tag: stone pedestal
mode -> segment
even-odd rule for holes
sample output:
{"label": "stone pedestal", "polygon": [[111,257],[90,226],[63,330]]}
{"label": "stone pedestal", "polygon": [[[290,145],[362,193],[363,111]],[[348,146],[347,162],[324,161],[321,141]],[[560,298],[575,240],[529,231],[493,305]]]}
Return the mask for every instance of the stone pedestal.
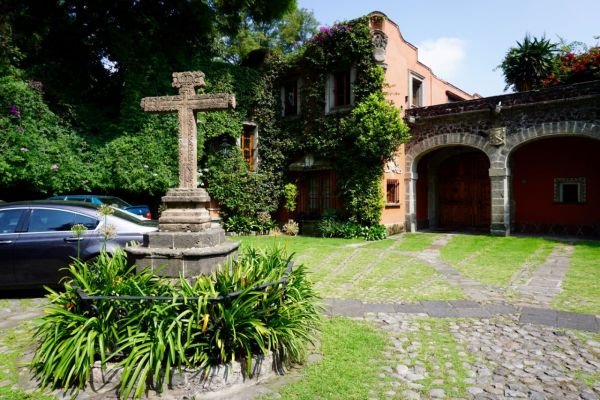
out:
{"label": "stone pedestal", "polygon": [[167,208],[162,214],[159,220],[159,231],[146,234],[142,245],[126,249],[130,263],[135,264],[138,270],[148,267],[158,275],[176,278],[182,276],[188,278],[210,273],[216,269],[219,264],[223,264],[228,258],[236,256],[239,243],[227,240],[225,232],[219,224],[211,221],[207,206],[210,198],[204,189],[185,189],[170,189],[162,199]]}

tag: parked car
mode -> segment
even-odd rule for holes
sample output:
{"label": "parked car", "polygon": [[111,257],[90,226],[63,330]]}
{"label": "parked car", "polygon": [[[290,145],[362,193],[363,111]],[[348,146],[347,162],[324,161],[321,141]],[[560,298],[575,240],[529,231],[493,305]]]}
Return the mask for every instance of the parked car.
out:
{"label": "parked car", "polygon": [[151,219],[152,217],[149,207],[146,205],[132,205],[124,200],[115,196],[99,195],[62,195],[58,196],[54,196],[47,199],[50,200],[57,200],[80,201],[98,205],[108,204],[140,216],[147,219]]}
{"label": "parked car", "polygon": [[[43,200],[41,201],[17,202],[0,204],[0,288],[16,288],[39,287],[43,285],[56,286],[61,277],[68,273],[64,270],[78,255],[83,260],[89,260],[98,255],[104,246],[109,253],[133,241],[142,242],[144,233],[156,231],[158,227],[156,221],[142,220],[126,212],[116,209],[112,215],[100,216],[97,205],[77,202]],[[70,230],[76,224],[81,224],[88,229],[79,237]],[[107,239],[104,233],[107,226],[114,235]]]}

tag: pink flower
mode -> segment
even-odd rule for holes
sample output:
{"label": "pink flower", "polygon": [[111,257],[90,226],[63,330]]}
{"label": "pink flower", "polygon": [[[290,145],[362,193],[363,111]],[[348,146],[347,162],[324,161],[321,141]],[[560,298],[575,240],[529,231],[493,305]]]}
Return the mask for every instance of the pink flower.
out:
{"label": "pink flower", "polygon": [[23,152],[25,152],[29,151],[28,148],[24,147],[22,147],[19,149]]}

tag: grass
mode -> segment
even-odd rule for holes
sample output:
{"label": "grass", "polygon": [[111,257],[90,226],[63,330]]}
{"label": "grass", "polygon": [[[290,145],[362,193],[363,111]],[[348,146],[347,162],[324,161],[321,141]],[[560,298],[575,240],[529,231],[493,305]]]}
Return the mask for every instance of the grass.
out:
{"label": "grass", "polygon": [[[300,378],[280,388],[277,394],[270,394],[265,398],[298,399],[357,399],[380,398],[402,398],[402,392],[410,388],[408,384],[394,376],[393,371],[397,365],[405,365],[410,368],[423,368],[423,378],[416,382],[422,386],[417,389],[425,399],[432,389],[443,389],[449,398],[468,398],[467,369],[476,362],[475,357],[469,352],[454,337],[451,327],[459,319],[444,319],[422,318],[416,319],[413,323],[417,329],[398,331],[396,341],[402,343],[402,352],[390,348],[389,336],[363,323],[342,318],[335,318],[324,322],[321,345],[322,361],[307,365],[302,371]],[[402,357],[409,353],[413,355],[408,359]]]}
{"label": "grass", "polygon": [[452,286],[430,266],[410,255],[401,253],[397,249],[408,249],[427,248],[438,235],[407,234],[397,238],[374,242],[366,242],[362,240],[333,239],[309,237],[265,237],[249,236],[235,238],[245,245],[250,245],[261,248],[279,245],[284,247],[290,252],[296,252],[295,262],[305,264],[320,296],[326,298],[356,299],[368,302],[414,302],[424,300],[455,300],[464,298],[463,290]]}
{"label": "grass", "polygon": [[308,400],[317,399],[354,399],[361,400],[369,398],[379,398],[383,394],[374,395],[372,391],[382,390],[378,384],[381,359],[383,359],[387,338],[383,333],[363,323],[343,318],[334,318],[324,322],[322,327],[321,350],[322,360],[308,365],[304,368],[300,379],[279,389],[280,399],[304,399]]}
{"label": "grass", "polygon": [[571,264],[569,269],[563,282],[563,291],[552,301],[552,307],[561,310],[581,313],[600,314],[600,242],[580,242],[575,245],[574,253],[571,258]]}
{"label": "grass", "polygon": [[503,287],[507,287],[515,273],[523,268],[534,269],[546,260],[556,243],[540,238],[508,237],[500,237],[477,235],[455,235],[446,246],[440,250],[441,258],[447,262],[464,275],[479,281],[483,283]]}
{"label": "grass", "polygon": [[[34,323],[33,321],[26,321],[15,327],[0,330],[0,347],[2,350],[2,357],[0,357],[0,399],[13,400],[47,400],[56,399],[52,395],[39,391],[27,392],[15,386],[19,383],[19,371],[23,368],[27,366],[27,362],[23,361],[25,353],[30,350],[35,346],[32,334]],[[2,307],[5,307],[10,303],[2,301]]]}
{"label": "grass", "polygon": [[406,233],[401,235],[395,236],[383,240],[366,243],[364,247],[371,249],[384,249],[411,252],[416,252],[426,250],[440,236],[439,234],[425,233]]}

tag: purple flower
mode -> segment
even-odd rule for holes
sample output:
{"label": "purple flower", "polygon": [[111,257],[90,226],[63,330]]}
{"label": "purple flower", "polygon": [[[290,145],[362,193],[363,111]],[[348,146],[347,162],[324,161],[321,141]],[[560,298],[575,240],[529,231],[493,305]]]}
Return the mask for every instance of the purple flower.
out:
{"label": "purple flower", "polygon": [[22,147],[19,149],[23,152],[25,152],[29,151],[27,147]]}
{"label": "purple flower", "polygon": [[9,115],[14,116],[18,118],[20,118],[21,114],[19,109],[18,109],[14,104],[9,107]]}
{"label": "purple flower", "polygon": [[16,131],[21,133],[24,132],[24,128],[20,126],[18,126],[17,128],[16,126]]}

